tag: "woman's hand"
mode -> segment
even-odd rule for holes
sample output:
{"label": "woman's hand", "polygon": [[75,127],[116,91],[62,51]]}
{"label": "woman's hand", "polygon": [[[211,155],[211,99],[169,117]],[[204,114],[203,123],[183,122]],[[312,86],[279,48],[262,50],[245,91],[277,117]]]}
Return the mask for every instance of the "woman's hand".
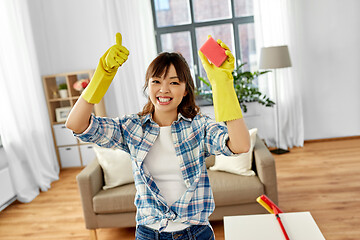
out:
{"label": "woman's hand", "polygon": [[101,58],[97,68],[92,79],[82,95],[82,98],[89,103],[94,104],[99,103],[102,98],[105,94],[111,83],[118,69],[128,58],[129,52],[122,44],[122,37],[120,33],[116,33],[116,44],[109,48]]}
{"label": "woman's hand", "polygon": [[128,49],[123,46],[122,45],[122,36],[119,32],[116,35],[116,44],[109,48],[102,58],[103,64],[104,69],[108,72],[110,72],[117,71],[118,67],[122,65],[128,58],[129,53]]}
{"label": "woman's hand", "polygon": [[[234,67],[235,59],[228,46],[225,44],[219,39],[218,38],[217,43],[221,45],[220,46],[226,50],[225,53],[228,57],[220,67],[216,67],[214,64],[210,63],[204,54],[200,51],[198,51],[199,56],[201,60],[203,66],[207,74],[207,76],[212,86],[216,85],[221,84],[222,81],[229,81],[233,82],[233,78],[232,73],[234,71]],[[210,35],[207,37],[211,37]]]}
{"label": "woman's hand", "polygon": [[220,122],[223,121],[229,121],[242,118],[242,114],[241,110],[234,87],[232,73],[234,69],[234,65],[235,61],[234,57],[229,49],[221,40],[217,40],[221,47],[225,48],[225,52],[228,57],[225,61],[220,67],[216,67],[214,64],[210,63],[203,53],[199,50],[199,56],[202,62],[202,64],[207,74],[209,80],[212,86],[214,108],[216,121]]}

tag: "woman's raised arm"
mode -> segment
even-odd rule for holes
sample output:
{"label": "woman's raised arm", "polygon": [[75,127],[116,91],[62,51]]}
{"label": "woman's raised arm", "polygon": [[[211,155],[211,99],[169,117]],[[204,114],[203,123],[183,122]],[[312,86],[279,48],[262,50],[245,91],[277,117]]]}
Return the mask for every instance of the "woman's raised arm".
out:
{"label": "woman's raised arm", "polygon": [[89,103],[86,101],[81,97],[80,97],[72,109],[69,115],[65,124],[67,128],[78,134],[83,132],[88,128],[89,124],[90,117],[94,107],[94,104]]}
{"label": "woman's raised arm", "polygon": [[71,111],[66,122],[66,127],[70,129],[76,133],[81,133],[89,127],[89,122],[92,111],[95,104],[99,103],[109,87],[118,69],[128,58],[129,52],[122,44],[122,37],[120,33],[116,33],[116,44],[109,48],[101,58],[94,74],[89,84]]}

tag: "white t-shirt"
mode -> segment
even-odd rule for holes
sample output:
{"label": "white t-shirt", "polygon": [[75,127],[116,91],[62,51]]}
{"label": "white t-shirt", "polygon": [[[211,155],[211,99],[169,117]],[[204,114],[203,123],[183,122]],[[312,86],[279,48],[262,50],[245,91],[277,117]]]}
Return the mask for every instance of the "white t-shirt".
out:
{"label": "white t-shirt", "polygon": [[[152,176],[161,194],[165,199],[169,207],[182,196],[187,189],[180,169],[180,160],[176,153],[171,134],[171,126],[167,126],[165,127],[160,127],[160,133],[144,160],[144,165],[147,170]],[[186,224],[169,221],[167,228],[163,231],[169,232],[182,230],[190,226]],[[146,226],[154,229],[159,230],[160,226],[160,222]]]}

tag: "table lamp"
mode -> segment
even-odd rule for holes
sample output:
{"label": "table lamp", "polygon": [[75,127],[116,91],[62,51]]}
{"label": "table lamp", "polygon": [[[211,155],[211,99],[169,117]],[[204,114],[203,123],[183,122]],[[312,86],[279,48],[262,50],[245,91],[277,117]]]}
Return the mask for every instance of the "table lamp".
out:
{"label": "table lamp", "polygon": [[291,62],[289,54],[288,46],[285,45],[281,46],[263,47],[260,54],[259,69],[274,69],[274,77],[276,104],[277,126],[276,148],[270,152],[277,154],[281,154],[289,152],[289,150],[280,148],[280,135],[279,112],[278,91],[278,87],[276,73],[276,69],[291,67]]}

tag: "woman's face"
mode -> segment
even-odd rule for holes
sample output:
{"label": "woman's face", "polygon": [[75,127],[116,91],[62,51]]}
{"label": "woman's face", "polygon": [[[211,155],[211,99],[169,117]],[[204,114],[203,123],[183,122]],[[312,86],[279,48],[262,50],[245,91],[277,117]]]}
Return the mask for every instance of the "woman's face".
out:
{"label": "woman's face", "polygon": [[165,77],[165,73],[160,77],[153,77],[148,80],[149,97],[155,108],[155,111],[167,113],[172,113],[177,114],[177,108],[181,102],[183,98],[187,93],[186,90],[186,86],[185,82],[180,82],[180,81],[177,75],[175,67],[171,64]]}

